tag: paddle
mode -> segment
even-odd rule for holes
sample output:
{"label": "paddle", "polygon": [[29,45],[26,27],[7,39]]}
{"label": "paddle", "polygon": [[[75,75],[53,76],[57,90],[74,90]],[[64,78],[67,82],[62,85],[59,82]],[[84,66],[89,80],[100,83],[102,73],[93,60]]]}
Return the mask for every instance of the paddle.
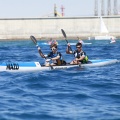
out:
{"label": "paddle", "polygon": [[[63,35],[68,45],[68,42],[66,34],[64,30],[62,28],[61,30]],[[69,46],[70,49],[73,53],[71,46]]]}
{"label": "paddle", "polygon": [[[35,37],[34,36],[30,36],[31,40],[33,41],[36,46],[36,47],[40,47],[39,46]],[[49,62],[51,60],[46,58],[42,51],[41,52],[41,48],[39,49],[43,56],[43,58],[47,59],[46,61],[47,62]],[[50,68],[53,69],[53,66],[50,65]]]}
{"label": "paddle", "polygon": [[[31,40],[33,41],[36,46],[36,47],[40,47],[39,46],[35,37],[34,36],[30,36]],[[41,47],[40,49],[41,54],[42,53],[44,58],[46,59],[46,58],[41,50]]]}

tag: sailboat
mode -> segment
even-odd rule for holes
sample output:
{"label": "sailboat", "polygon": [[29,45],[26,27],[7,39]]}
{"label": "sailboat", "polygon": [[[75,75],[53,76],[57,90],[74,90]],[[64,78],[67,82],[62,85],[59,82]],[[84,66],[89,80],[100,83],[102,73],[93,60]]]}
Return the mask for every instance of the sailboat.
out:
{"label": "sailboat", "polygon": [[93,39],[96,40],[110,40],[112,38],[116,39],[114,38],[116,37],[108,35],[109,32],[102,18],[102,15],[100,18],[100,34],[107,34],[105,35],[98,36],[92,37],[88,37],[89,40]]}

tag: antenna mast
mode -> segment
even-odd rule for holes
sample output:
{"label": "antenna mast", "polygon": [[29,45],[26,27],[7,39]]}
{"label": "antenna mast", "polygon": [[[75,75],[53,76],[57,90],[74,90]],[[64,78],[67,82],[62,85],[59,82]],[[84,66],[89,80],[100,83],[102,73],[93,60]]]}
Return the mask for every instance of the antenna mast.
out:
{"label": "antenna mast", "polygon": [[95,4],[94,13],[95,16],[98,16],[98,0],[95,0]]}
{"label": "antenna mast", "polygon": [[104,16],[105,15],[104,10],[104,0],[101,0],[101,15]]}
{"label": "antenna mast", "polygon": [[114,15],[118,15],[118,11],[117,0],[114,0]]}
{"label": "antenna mast", "polygon": [[54,4],[54,17],[58,17],[57,16],[56,4]]}
{"label": "antenna mast", "polygon": [[61,12],[62,16],[66,15],[64,13],[64,9],[65,9],[63,5],[61,7]]}
{"label": "antenna mast", "polygon": [[108,0],[108,15],[111,15],[111,0]]}

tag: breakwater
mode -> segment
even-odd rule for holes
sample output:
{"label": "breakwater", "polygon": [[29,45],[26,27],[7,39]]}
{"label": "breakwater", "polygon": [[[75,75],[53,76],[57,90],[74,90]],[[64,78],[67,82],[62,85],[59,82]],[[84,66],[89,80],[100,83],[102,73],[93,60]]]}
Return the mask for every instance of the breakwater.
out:
{"label": "breakwater", "polygon": [[[73,38],[80,37],[86,39],[91,36],[100,35],[100,17],[94,17],[90,16],[92,17],[66,17],[40,18],[14,18],[0,19],[0,39],[29,39],[30,35],[34,35],[36,38],[41,39],[39,38],[45,39],[54,38],[59,39],[63,38],[63,36],[61,32],[61,29],[64,29],[68,37],[69,38]],[[105,16],[104,15],[103,20],[109,32],[109,35],[114,35],[112,36],[120,37],[120,16]]]}

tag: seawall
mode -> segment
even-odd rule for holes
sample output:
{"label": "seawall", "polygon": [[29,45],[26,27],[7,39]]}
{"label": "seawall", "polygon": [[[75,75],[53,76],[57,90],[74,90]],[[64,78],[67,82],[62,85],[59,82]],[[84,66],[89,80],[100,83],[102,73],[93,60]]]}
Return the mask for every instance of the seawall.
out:
{"label": "seawall", "polygon": [[[41,39],[39,38],[45,39],[54,38],[58,39],[62,39],[63,37],[62,32],[61,34],[61,29],[64,29],[66,33],[68,38],[73,38],[80,37],[84,39],[86,39],[91,36],[100,35],[100,17],[56,17],[58,18],[55,17],[51,18],[14,18],[0,19],[0,39],[13,39],[11,40],[18,39],[29,39],[30,37],[30,35],[34,35],[36,38]],[[120,16],[114,16],[106,17],[104,15],[103,20],[109,32],[109,35],[114,35],[112,36],[120,37]]]}

